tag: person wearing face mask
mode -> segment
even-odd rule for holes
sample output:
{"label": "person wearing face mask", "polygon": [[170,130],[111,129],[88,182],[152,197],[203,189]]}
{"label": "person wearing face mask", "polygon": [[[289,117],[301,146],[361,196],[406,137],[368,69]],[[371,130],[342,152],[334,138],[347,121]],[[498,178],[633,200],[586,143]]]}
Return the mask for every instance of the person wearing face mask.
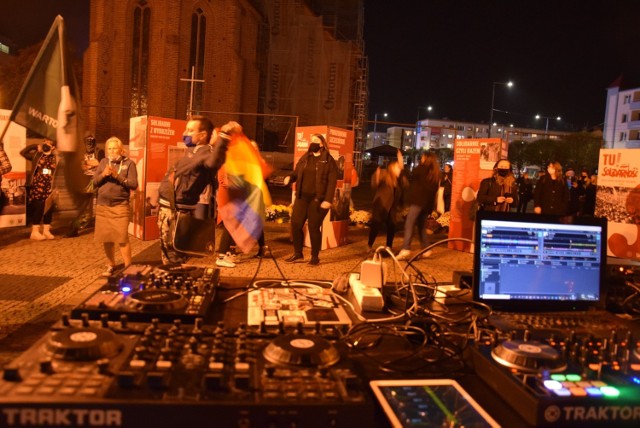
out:
{"label": "person wearing face mask", "polygon": [[534,192],[534,211],[536,214],[567,215],[570,196],[562,170],[562,166],[557,162],[549,162],[546,169],[547,173],[538,180]]}
{"label": "person wearing face mask", "polygon": [[125,268],[131,264],[131,248],[128,236],[128,227],[130,215],[130,193],[138,187],[137,172],[135,162],[125,156],[125,152],[122,141],[116,137],[111,137],[106,141],[105,146],[107,156],[100,161],[93,176],[93,184],[97,191],[97,198],[94,240],[102,244],[108,261],[107,269],[102,276],[111,276],[115,270],[116,263],[115,258],[115,245],[118,244]]}
{"label": "person wearing face mask", "polygon": [[203,192],[207,186],[215,184],[217,171],[224,164],[227,147],[232,135],[242,131],[242,127],[236,122],[231,121],[222,126],[218,132],[209,118],[202,116],[193,116],[187,123],[183,136],[183,141],[187,148],[183,156],[168,170],[159,187],[159,201],[158,224],[160,232],[161,257],[164,264],[180,264],[186,262],[189,256],[174,249],[172,244],[171,231],[176,218],[176,211],[194,213]]}
{"label": "person wearing face mask", "polygon": [[32,169],[27,183],[28,193],[28,213],[31,221],[32,229],[30,239],[37,240],[54,239],[55,237],[51,232],[51,223],[53,215],[53,206],[48,206],[46,202],[52,193],[53,189],[54,176],[58,160],[55,151],[55,142],[47,138],[45,138],[42,144],[33,144],[24,148],[20,153],[25,158],[31,161]]}
{"label": "person wearing face mask", "polygon": [[338,170],[336,162],[329,152],[325,138],[319,134],[312,134],[308,151],[298,161],[292,174],[284,178],[284,186],[296,181],[296,197],[293,208],[291,220],[294,254],[287,258],[286,262],[291,263],[303,260],[304,223],[308,223],[311,246],[311,257],[308,265],[315,266],[319,264],[319,252],[321,247],[322,235],[321,229],[323,220],[331,207],[331,203],[333,199],[337,182]]}
{"label": "person wearing face mask", "polygon": [[500,211],[509,212],[511,208],[518,205],[518,188],[515,177],[512,171],[510,162],[506,159],[500,159],[494,166],[492,176],[482,180],[480,186],[477,196],[478,204],[486,211]]}

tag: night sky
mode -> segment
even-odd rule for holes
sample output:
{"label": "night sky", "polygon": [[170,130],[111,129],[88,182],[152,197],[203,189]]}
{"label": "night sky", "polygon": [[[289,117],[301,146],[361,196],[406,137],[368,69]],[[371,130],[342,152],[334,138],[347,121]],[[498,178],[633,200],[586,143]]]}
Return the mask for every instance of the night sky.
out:
{"label": "night sky", "polygon": [[[369,119],[373,120],[375,113],[389,113],[388,121],[415,123],[419,106],[433,105],[429,117],[488,123],[493,82],[513,81],[515,86],[509,89],[501,85],[495,87],[495,109],[509,111],[510,114],[494,113],[494,122],[519,126],[545,126],[533,118],[536,114],[552,117],[560,115],[565,129],[600,125],[604,120],[606,88],[622,73],[629,77],[640,77],[640,1],[524,1],[520,0],[498,1],[365,0],[365,41],[370,70],[370,92]],[[427,118],[423,109],[419,118]]]}
{"label": "night sky", "polygon": [[[491,0],[365,0],[365,47],[369,62],[369,85],[370,93],[369,120],[373,121],[375,113],[388,113],[390,122],[413,124],[417,120],[419,106],[434,106],[429,117],[488,123],[493,82],[514,81],[514,88],[496,85],[494,108],[508,113],[494,112],[494,121],[519,126],[545,126],[532,118],[537,114],[553,117],[562,115],[561,129],[572,130],[602,124],[604,116],[606,87],[621,74],[635,81],[640,82],[640,1],[628,0],[593,1],[557,0],[553,1]],[[81,51],[86,48],[88,36],[88,0],[1,0],[0,32],[22,47],[43,40],[57,14],[64,16],[70,37]],[[419,118],[428,116],[423,108]],[[550,120],[550,129],[558,126]]]}

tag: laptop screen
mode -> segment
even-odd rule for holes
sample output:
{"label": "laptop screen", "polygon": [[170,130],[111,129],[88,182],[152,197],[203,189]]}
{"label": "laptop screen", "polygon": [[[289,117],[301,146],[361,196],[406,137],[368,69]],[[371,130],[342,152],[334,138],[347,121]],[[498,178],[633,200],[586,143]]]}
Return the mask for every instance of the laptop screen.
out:
{"label": "laptop screen", "polygon": [[602,288],[606,266],[606,219],[589,217],[552,217],[539,215],[480,211],[476,217],[475,230],[474,269],[474,300],[487,304],[494,310],[517,312],[573,311],[602,306]]}

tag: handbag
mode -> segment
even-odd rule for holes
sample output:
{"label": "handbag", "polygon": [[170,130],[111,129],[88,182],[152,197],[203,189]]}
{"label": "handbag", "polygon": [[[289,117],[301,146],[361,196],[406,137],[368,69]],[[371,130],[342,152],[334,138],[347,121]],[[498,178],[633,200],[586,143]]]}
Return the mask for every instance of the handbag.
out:
{"label": "handbag", "polygon": [[203,256],[210,256],[214,254],[215,250],[215,234],[216,222],[214,218],[204,219],[195,218],[190,212],[176,211],[175,217],[174,227],[172,231],[172,238],[173,248],[180,252],[192,255]]}

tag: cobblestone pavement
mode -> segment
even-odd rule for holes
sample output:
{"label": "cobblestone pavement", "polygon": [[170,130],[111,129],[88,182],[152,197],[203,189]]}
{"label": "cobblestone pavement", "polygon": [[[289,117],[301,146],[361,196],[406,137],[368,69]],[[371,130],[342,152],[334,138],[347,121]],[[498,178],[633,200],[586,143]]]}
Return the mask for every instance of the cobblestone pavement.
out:
{"label": "cobblestone pavement", "polygon": [[[78,305],[105,283],[105,279],[100,277],[106,266],[106,261],[101,246],[93,242],[93,233],[86,233],[74,238],[62,237],[66,231],[62,220],[58,220],[53,229],[57,239],[42,241],[29,240],[30,228],[25,227],[0,230],[0,368],[46,331],[50,324],[58,320],[63,313]],[[285,277],[290,280],[332,280],[340,274],[352,271],[359,271],[360,263],[367,258],[367,228],[350,227],[347,244],[339,247],[320,251],[320,266],[309,266],[306,262],[309,258],[309,249],[305,248],[305,262],[289,264],[282,261],[292,253],[288,224],[267,223],[265,232],[266,242],[273,258],[254,259],[253,254],[243,255],[235,268],[221,268],[221,278],[246,278],[248,284],[252,278],[260,279]],[[424,274],[439,282],[451,282],[453,270],[471,270],[472,254],[448,249],[445,244],[435,248],[431,257],[415,262],[415,266]],[[144,241],[131,237],[134,264],[160,264],[159,240]],[[188,263],[199,266],[215,266],[216,256],[192,259]],[[402,243],[402,232],[399,231],[394,242],[394,250],[398,252]],[[391,279],[397,278],[399,270],[391,265]],[[384,242],[384,237],[379,235],[376,245]],[[433,240],[445,237],[432,235]],[[418,250],[416,241],[413,249]]]}

